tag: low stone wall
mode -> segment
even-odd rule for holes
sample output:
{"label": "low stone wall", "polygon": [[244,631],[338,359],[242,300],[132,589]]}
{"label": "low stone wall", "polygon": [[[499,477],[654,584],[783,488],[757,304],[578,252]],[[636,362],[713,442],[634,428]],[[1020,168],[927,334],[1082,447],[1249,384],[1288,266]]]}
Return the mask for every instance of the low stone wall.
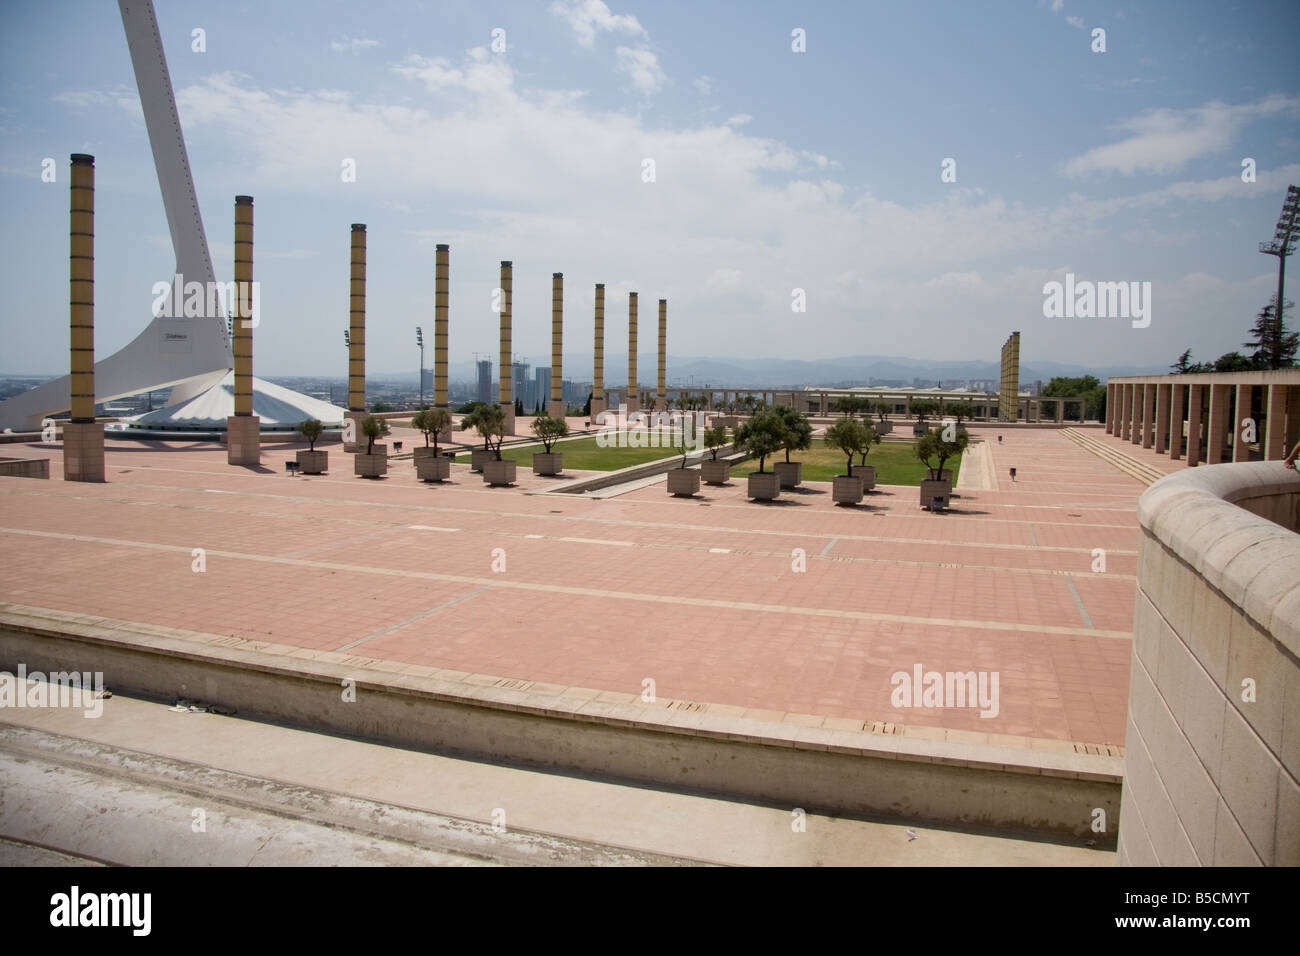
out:
{"label": "low stone wall", "polygon": [[119,692],[163,699],[185,697],[232,707],[241,715],[426,750],[457,753],[682,790],[715,792],[813,812],[841,812],[980,828],[1004,828],[1110,846],[1109,834],[1090,830],[1098,807],[1113,821],[1119,814],[1119,757],[913,738],[894,734],[832,729],[698,712],[690,702],[643,703],[631,695],[472,674],[101,618],[89,615],[0,604],[0,670],[103,672],[105,686]]}
{"label": "low stone wall", "polygon": [[1300,865],[1300,563],[1300,534],[1296,534],[1300,475],[1273,461],[1198,467],[1163,478],[1144,493],[1138,504],[1142,530],[1119,848],[1120,863],[1128,865]]}
{"label": "low stone wall", "polygon": [[28,459],[0,457],[0,476],[20,477],[44,479],[49,479],[49,459],[39,458]]}

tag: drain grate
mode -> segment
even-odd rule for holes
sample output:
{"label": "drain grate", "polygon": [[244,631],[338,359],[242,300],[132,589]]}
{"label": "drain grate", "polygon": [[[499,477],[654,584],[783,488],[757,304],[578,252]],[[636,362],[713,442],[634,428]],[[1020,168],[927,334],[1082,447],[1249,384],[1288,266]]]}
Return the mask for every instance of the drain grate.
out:
{"label": "drain grate", "polygon": [[868,732],[882,734],[897,735],[903,733],[904,728],[902,724],[878,721],[865,721],[864,730]]}
{"label": "drain grate", "polygon": [[705,706],[703,703],[690,701],[673,700],[667,704],[667,709],[674,710],[694,712],[702,712]]}
{"label": "drain grate", "polygon": [[1096,744],[1089,744],[1078,742],[1073,742],[1074,752],[1081,754],[1102,755],[1120,757],[1124,756],[1125,752],[1123,747],[1115,745],[1104,744],[1100,745]]}
{"label": "drain grate", "polygon": [[494,682],[493,686],[509,689],[524,690],[532,686],[534,682],[528,680],[503,678]]}

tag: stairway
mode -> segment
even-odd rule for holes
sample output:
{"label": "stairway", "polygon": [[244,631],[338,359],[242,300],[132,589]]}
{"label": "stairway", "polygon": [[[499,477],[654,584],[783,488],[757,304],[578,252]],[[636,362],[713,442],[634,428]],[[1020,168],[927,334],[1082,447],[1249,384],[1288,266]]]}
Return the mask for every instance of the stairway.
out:
{"label": "stairway", "polygon": [[1111,464],[1129,476],[1148,486],[1167,475],[1152,466],[1120,451],[1107,442],[1074,428],[1065,428],[1061,433],[1067,438]]}

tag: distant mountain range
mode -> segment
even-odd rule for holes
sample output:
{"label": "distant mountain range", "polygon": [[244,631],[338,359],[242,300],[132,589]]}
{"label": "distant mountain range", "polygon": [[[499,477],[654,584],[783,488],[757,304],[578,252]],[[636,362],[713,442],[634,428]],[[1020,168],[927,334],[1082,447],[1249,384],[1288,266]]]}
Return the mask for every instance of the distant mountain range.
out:
{"label": "distant mountain range", "polygon": [[[668,356],[669,381],[672,386],[755,387],[781,388],[814,385],[833,387],[865,386],[883,381],[898,381],[910,386],[913,379],[959,382],[1000,379],[1000,363],[988,361],[941,361],[883,356],[854,356],[809,361],[777,358],[748,359],[736,358],[704,358]],[[1105,380],[1108,376],[1162,374],[1170,371],[1167,367],[1133,366],[1088,367],[1055,362],[1039,361],[1020,365],[1020,384],[1041,380],[1044,384],[1055,376],[1074,377],[1091,374]],[[585,381],[591,378],[592,355],[565,355],[566,378]],[[622,385],[626,374],[626,356],[605,352],[605,379],[608,386]],[[452,362],[449,367],[449,379],[461,381],[473,380],[477,375],[473,362]],[[642,385],[652,385],[657,373],[655,364],[642,354],[638,372]],[[371,373],[372,377],[395,381],[416,380],[415,373]]]}

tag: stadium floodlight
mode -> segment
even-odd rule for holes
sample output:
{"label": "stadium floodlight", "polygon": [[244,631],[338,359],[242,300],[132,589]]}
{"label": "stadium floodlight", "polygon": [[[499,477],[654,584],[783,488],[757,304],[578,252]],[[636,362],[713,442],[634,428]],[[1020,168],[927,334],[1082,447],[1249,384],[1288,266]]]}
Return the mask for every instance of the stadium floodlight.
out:
{"label": "stadium floodlight", "polygon": [[1284,295],[1285,263],[1288,256],[1292,255],[1300,236],[1300,187],[1289,185],[1286,197],[1275,230],[1275,235],[1272,241],[1259,243],[1259,252],[1275,256],[1279,259],[1278,287],[1274,317],[1281,329]]}

